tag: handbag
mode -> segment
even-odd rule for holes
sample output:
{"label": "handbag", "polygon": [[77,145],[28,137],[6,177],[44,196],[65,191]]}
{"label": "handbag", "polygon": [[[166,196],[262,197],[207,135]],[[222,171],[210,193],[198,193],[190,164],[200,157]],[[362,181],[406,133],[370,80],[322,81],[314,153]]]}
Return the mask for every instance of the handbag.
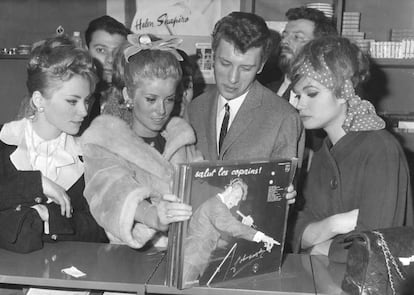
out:
{"label": "handbag", "polygon": [[[351,242],[349,248],[345,275],[342,284],[342,289],[351,294],[379,294],[384,295],[393,294],[412,294],[410,293],[402,293],[405,286],[405,280],[410,274],[414,274],[414,227],[396,227],[384,229],[351,233],[346,236],[345,241]],[[413,263],[407,265],[403,265],[399,258],[411,258]]]}

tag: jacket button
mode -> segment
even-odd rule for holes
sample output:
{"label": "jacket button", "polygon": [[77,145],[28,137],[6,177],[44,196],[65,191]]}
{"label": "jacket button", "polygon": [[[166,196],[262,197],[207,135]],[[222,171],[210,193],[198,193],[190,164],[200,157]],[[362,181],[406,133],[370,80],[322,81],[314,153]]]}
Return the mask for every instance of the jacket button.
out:
{"label": "jacket button", "polygon": [[51,239],[56,241],[58,237],[57,234],[52,234],[51,237]]}
{"label": "jacket button", "polygon": [[42,202],[42,198],[40,197],[36,197],[35,200],[35,202],[39,204],[40,203]]}
{"label": "jacket button", "polygon": [[21,205],[20,204],[14,209],[17,211],[21,211]]}
{"label": "jacket button", "polygon": [[331,189],[336,189],[338,185],[337,180],[336,179],[332,179],[330,182],[330,185]]}

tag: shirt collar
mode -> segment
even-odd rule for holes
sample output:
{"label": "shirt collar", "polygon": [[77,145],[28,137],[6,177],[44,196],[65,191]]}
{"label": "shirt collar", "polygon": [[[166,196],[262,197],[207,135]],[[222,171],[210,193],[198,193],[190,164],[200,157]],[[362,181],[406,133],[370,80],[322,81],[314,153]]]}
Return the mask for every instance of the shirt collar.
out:
{"label": "shirt collar", "polygon": [[224,105],[227,103],[228,103],[230,107],[231,113],[235,115],[237,113],[245,99],[248,93],[247,91],[246,93],[245,93],[238,97],[230,100],[225,99],[222,95],[219,95],[218,106],[218,110],[220,110],[224,109]]}

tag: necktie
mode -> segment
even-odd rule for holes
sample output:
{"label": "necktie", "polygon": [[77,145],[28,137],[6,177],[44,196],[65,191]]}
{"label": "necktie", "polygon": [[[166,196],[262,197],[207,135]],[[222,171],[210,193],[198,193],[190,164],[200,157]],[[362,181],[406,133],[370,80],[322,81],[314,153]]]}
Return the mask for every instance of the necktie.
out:
{"label": "necktie", "polygon": [[221,150],[222,144],[225,137],[226,136],[229,122],[230,114],[230,107],[227,102],[225,105],[225,112],[221,127],[219,141],[219,153]]}

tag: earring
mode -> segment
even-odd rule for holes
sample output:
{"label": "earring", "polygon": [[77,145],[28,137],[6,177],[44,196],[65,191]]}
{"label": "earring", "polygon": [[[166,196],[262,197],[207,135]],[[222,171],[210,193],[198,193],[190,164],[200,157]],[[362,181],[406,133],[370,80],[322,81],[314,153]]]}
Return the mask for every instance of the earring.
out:
{"label": "earring", "polygon": [[131,101],[127,101],[125,104],[125,105],[128,110],[132,110],[134,106],[132,102]]}
{"label": "earring", "polygon": [[45,110],[44,109],[43,107],[39,107],[38,110],[39,113],[41,113]]}

